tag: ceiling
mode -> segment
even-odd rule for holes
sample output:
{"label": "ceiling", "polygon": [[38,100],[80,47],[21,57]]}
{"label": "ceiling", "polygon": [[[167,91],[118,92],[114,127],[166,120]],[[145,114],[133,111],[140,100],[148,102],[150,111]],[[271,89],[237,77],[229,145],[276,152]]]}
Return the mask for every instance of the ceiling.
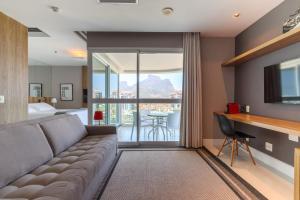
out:
{"label": "ceiling", "polygon": [[[233,37],[248,27],[285,0],[179,0],[139,0],[139,4],[129,5],[98,4],[96,0],[28,0],[24,1],[16,0],[0,0],[0,11],[19,21],[29,27],[37,27],[48,34],[51,37],[37,38],[29,38],[29,65],[47,65],[70,66],[78,66],[86,64],[86,58],[74,58],[70,51],[86,50],[86,43],[76,35],[73,31],[127,31],[172,32],[186,32],[195,31],[200,32],[205,36]],[[162,16],[161,9],[165,7],[171,7],[175,10],[172,16]],[[60,8],[58,14],[52,11],[48,6],[56,6]],[[233,15],[236,12],[240,12],[240,18],[234,18]]]}

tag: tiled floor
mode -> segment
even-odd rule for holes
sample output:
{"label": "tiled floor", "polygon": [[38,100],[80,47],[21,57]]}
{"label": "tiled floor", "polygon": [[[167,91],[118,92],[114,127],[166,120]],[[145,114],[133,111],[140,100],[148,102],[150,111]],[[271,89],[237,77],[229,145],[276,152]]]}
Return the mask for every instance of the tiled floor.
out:
{"label": "tiled floor", "polygon": [[[152,127],[142,127],[140,130],[140,141],[179,141],[179,130],[172,130],[166,131],[165,127],[164,129],[160,128],[159,129],[155,134],[153,134]],[[119,126],[117,132],[118,130],[118,141],[121,142],[135,142],[137,139],[137,132],[136,127],[128,126]]]}
{"label": "tiled floor", "polygon": [[[277,173],[258,161],[256,166],[252,163],[247,153],[240,150],[238,158],[235,161],[232,168],[236,173],[249,183],[269,199],[274,200],[293,200],[293,183],[286,179],[281,176]],[[230,150],[227,146],[222,153],[219,158],[226,164],[230,167]],[[207,146],[208,150],[216,155],[218,151],[217,147],[211,146]]]}

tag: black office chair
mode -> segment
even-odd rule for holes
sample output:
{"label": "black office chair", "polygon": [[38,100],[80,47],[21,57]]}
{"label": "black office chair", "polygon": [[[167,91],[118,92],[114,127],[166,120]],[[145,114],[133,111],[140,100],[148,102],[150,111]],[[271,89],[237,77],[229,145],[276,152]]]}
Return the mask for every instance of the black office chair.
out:
{"label": "black office chair", "polygon": [[219,124],[221,130],[225,136],[225,139],[222,146],[219,151],[218,155],[216,156],[219,156],[225,146],[232,144],[231,157],[231,167],[233,164],[235,154],[235,152],[238,157],[238,150],[239,146],[238,142],[240,142],[240,146],[245,145],[246,149],[247,150],[254,165],[256,164],[254,160],[249,147],[247,143],[247,138],[254,138],[256,137],[234,130],[230,122],[225,115],[217,115],[217,117]]}

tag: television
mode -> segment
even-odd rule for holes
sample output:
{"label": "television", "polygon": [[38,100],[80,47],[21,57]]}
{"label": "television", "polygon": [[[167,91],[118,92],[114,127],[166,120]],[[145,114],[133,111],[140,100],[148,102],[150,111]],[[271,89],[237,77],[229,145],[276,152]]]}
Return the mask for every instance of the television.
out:
{"label": "television", "polygon": [[294,59],[277,64],[265,67],[264,70],[264,103],[273,103],[296,104],[300,104],[300,58]]}

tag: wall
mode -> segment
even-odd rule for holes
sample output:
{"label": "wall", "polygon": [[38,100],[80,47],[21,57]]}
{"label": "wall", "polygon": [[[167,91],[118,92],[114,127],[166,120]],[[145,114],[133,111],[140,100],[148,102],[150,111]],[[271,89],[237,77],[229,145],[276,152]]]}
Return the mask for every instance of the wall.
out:
{"label": "wall", "polygon": [[[203,89],[202,93],[203,97],[203,128],[204,138],[206,141],[212,139],[224,139],[223,135],[220,131],[216,120],[215,120],[213,112],[218,111],[224,111],[227,103],[233,101],[234,97],[234,67],[224,68],[221,67],[221,63],[230,58],[234,56],[235,42],[234,38],[201,38],[201,47],[202,73]],[[206,144],[205,140],[204,142],[205,146]]]}
{"label": "wall", "polygon": [[[81,108],[82,106],[82,67],[73,67],[75,66],[69,67],[61,67],[57,66],[59,67],[52,67],[52,96],[57,98],[58,102],[57,104],[57,108],[69,108],[67,109],[74,108]],[[73,101],[60,101],[60,84],[62,83],[72,83],[73,85]]]}
{"label": "wall", "polygon": [[52,96],[52,83],[51,85],[52,79],[52,68],[49,66],[29,66],[29,83],[42,83],[43,89],[43,96],[50,97]]}
{"label": "wall", "polygon": [[9,17],[0,12],[0,81],[0,95],[5,96],[5,103],[0,105],[0,124],[19,121],[27,118],[28,88],[28,38],[27,27],[21,24]]}
{"label": "wall", "polygon": [[177,49],[175,48],[181,49],[183,45],[183,33],[179,33],[167,32],[163,33],[157,32],[87,32],[87,44],[88,48],[134,48],[134,49],[139,48],[162,48]]}
{"label": "wall", "polygon": [[282,30],[283,22],[300,7],[300,3],[299,0],[285,0],[284,2],[263,17],[245,30],[236,37],[236,53],[238,54],[242,52],[250,49],[277,36],[282,34]]}
{"label": "wall", "polygon": [[[264,104],[264,75],[263,70],[265,66],[271,65],[292,58],[300,57],[300,43],[297,43],[288,47],[245,63],[236,67],[235,73],[236,77],[235,78],[236,82],[235,86],[236,96],[236,100],[241,104],[247,104],[251,106],[251,113],[254,114],[290,120],[300,121],[300,105]],[[287,0],[262,18],[246,30],[236,37],[236,52],[239,53],[255,46],[281,34],[283,21],[298,8],[300,7],[300,3],[299,0]],[[288,164],[293,165],[293,147],[300,146],[300,142],[296,143],[288,140],[288,136],[284,134],[242,124],[236,123],[236,127],[244,131],[257,137],[257,138],[250,141],[252,146],[260,151],[280,160]],[[266,141],[273,144],[273,152],[266,151],[264,147]]]}
{"label": "wall", "polygon": [[[29,66],[29,80],[33,82],[43,83],[43,96],[49,96],[57,98],[58,102],[55,108],[62,109],[74,109],[82,107],[82,67],[68,66]],[[60,101],[60,83],[73,83],[73,101]]]}

